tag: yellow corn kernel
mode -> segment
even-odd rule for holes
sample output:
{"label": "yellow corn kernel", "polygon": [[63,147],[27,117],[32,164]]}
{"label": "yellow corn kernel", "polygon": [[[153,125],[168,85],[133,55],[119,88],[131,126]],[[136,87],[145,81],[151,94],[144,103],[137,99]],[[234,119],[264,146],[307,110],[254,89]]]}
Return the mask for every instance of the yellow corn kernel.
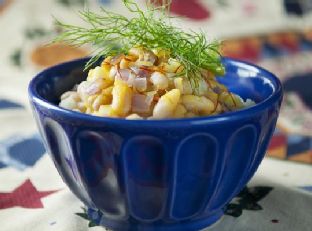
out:
{"label": "yellow corn kernel", "polygon": [[213,101],[215,107],[214,108],[211,112],[210,114],[213,115],[220,114],[220,112],[221,112],[223,108],[222,105],[219,100],[219,95],[211,91],[208,91],[205,95],[205,97],[212,101]]}
{"label": "yellow corn kernel", "polygon": [[187,112],[186,108],[181,104],[178,104],[174,112],[173,117],[176,118],[183,118]]}
{"label": "yellow corn kernel", "polygon": [[105,79],[96,79],[95,81],[91,82],[91,85],[90,85],[88,90],[86,91],[89,91],[88,95],[98,94],[104,89],[112,85],[113,84],[109,81]]}
{"label": "yellow corn kernel", "polygon": [[159,100],[155,106],[153,112],[153,118],[161,119],[162,118],[167,118],[173,115],[173,113],[175,110],[178,104],[181,95],[179,90],[177,89],[173,89],[171,90],[162,96],[161,96]]}
{"label": "yellow corn kernel", "polygon": [[219,112],[221,112],[223,108],[222,109],[222,104],[219,102],[217,102],[217,106],[216,104],[214,111],[210,114],[212,115],[216,115],[221,113]]}
{"label": "yellow corn kernel", "polygon": [[134,46],[136,47],[132,47],[129,51],[128,54],[132,56],[134,56],[138,58],[140,55],[141,54],[144,52],[144,48],[140,46]]}
{"label": "yellow corn kernel", "polygon": [[116,80],[115,79],[115,77],[117,73],[117,66],[112,66],[108,75],[108,78],[112,81]]}
{"label": "yellow corn kernel", "polygon": [[182,98],[182,102],[186,109],[191,112],[196,113],[201,113],[205,115],[207,115],[211,113],[214,110],[215,106],[214,102],[210,100],[203,96],[187,95],[183,95]]}
{"label": "yellow corn kernel", "polygon": [[214,80],[208,79],[205,80],[207,81],[205,81],[208,87],[212,89],[217,86],[216,84],[218,83]]}
{"label": "yellow corn kernel", "polygon": [[99,108],[99,110],[91,114],[98,116],[107,117],[118,117],[118,114],[113,110],[111,105],[101,105]]}
{"label": "yellow corn kernel", "polygon": [[222,92],[220,95],[219,99],[221,103],[225,104],[229,109],[238,109],[243,107],[244,106],[241,98],[238,96],[232,93],[228,92]]}
{"label": "yellow corn kernel", "polygon": [[94,100],[92,104],[92,109],[95,111],[97,111],[101,105],[105,105],[110,104],[112,100],[112,96],[110,95],[111,96],[105,95],[98,95]]}
{"label": "yellow corn kernel", "polygon": [[158,61],[159,63],[162,62],[167,62],[170,56],[170,51],[168,50],[163,49],[159,48],[154,49],[152,50],[154,54],[158,57]]}
{"label": "yellow corn kernel", "polygon": [[204,95],[206,97],[211,100],[215,103],[217,102],[218,98],[218,94],[214,93],[216,92],[211,91],[207,91]]}
{"label": "yellow corn kernel", "polygon": [[85,101],[85,105],[87,108],[91,108],[92,111],[92,105],[94,101],[98,95],[90,95],[92,96],[88,96],[86,102]]}
{"label": "yellow corn kernel", "polygon": [[101,64],[101,66],[106,65],[104,64],[109,64],[113,57],[114,56],[107,56],[103,61]]}
{"label": "yellow corn kernel", "polygon": [[181,77],[176,77],[178,78],[174,78],[174,81],[175,87],[181,91],[181,94],[192,94],[193,91],[190,83],[189,80],[185,79]]}
{"label": "yellow corn kernel", "polygon": [[163,69],[165,72],[172,73],[181,73],[184,69],[184,68],[181,63],[174,59],[170,58],[168,61],[168,63],[164,63],[163,65]]}
{"label": "yellow corn kernel", "polygon": [[120,64],[120,69],[125,69],[129,68],[130,62],[132,61],[129,61],[124,58],[123,58],[120,63],[119,66]]}
{"label": "yellow corn kernel", "polygon": [[183,95],[183,79],[180,77],[176,77],[178,78],[174,78],[173,82],[174,81],[175,88],[180,90],[180,91]]}
{"label": "yellow corn kernel", "polygon": [[112,94],[113,86],[109,86],[111,87],[108,87],[102,90],[102,94],[105,95],[109,96],[110,95],[111,97]]}
{"label": "yellow corn kernel", "polygon": [[126,60],[132,62],[136,61],[138,57],[136,56],[130,55],[126,55],[125,58]]}
{"label": "yellow corn kernel", "polygon": [[60,98],[62,100],[66,100],[64,99],[70,98],[76,102],[82,101],[81,100],[81,99],[78,93],[74,91],[68,91],[64,93],[63,93]]}
{"label": "yellow corn kernel", "polygon": [[192,112],[188,112],[185,114],[185,118],[191,118],[199,116],[198,115]]}
{"label": "yellow corn kernel", "polygon": [[126,117],[126,119],[133,120],[140,120],[144,118],[142,117],[137,114],[130,114],[130,115]]}
{"label": "yellow corn kernel", "polygon": [[62,99],[60,103],[59,104],[60,107],[73,110],[73,109],[77,109],[78,107],[77,103],[78,104],[72,97],[67,97],[69,98]]}
{"label": "yellow corn kernel", "polygon": [[156,88],[157,89],[166,89],[168,87],[169,83],[169,81],[167,77],[163,74],[159,72],[153,72],[150,78],[150,80]]}
{"label": "yellow corn kernel", "polygon": [[221,91],[227,91],[227,87],[224,85],[220,83],[216,82],[215,81],[216,84],[216,88],[217,86],[220,90]]}
{"label": "yellow corn kernel", "polygon": [[135,63],[136,66],[143,66],[152,67],[153,65],[153,63],[148,61],[143,61],[137,60]]}
{"label": "yellow corn kernel", "polygon": [[109,80],[109,81],[113,82],[113,79],[110,78],[110,72],[111,66],[107,64],[103,64],[105,65],[102,65],[102,67],[104,74],[104,78],[105,80]]}
{"label": "yellow corn kernel", "polygon": [[77,103],[78,109],[80,112],[85,112],[87,108],[86,108],[84,103],[83,102],[79,102]]}
{"label": "yellow corn kernel", "polygon": [[89,81],[93,81],[100,78],[104,78],[104,72],[102,68],[98,66],[96,67],[95,68],[90,70],[88,74],[87,80]]}
{"label": "yellow corn kernel", "polygon": [[91,108],[86,108],[86,109],[85,113],[88,114],[92,114],[93,112]]}
{"label": "yellow corn kernel", "polygon": [[109,77],[110,69],[111,68],[110,65],[105,64],[100,67],[98,66],[93,69],[90,70],[88,74],[87,81],[91,81],[89,82],[95,81],[99,79],[104,79],[107,83],[112,84],[113,80]]}
{"label": "yellow corn kernel", "polygon": [[112,92],[113,97],[112,104],[112,108],[118,115],[123,116],[124,116],[130,111],[131,107],[132,91],[130,87],[123,81],[119,80],[116,80]]}

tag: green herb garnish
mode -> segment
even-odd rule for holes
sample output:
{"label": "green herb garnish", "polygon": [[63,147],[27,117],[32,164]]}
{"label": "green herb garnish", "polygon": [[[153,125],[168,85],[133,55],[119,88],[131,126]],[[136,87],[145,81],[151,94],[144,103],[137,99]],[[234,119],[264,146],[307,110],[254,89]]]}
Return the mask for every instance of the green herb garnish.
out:
{"label": "green herb garnish", "polygon": [[57,25],[61,27],[63,31],[53,42],[65,42],[75,46],[90,44],[97,48],[94,51],[94,55],[86,65],[87,69],[103,56],[114,55],[127,52],[132,47],[138,45],[142,46],[148,49],[161,48],[170,51],[171,57],[176,59],[183,64],[184,68],[183,75],[187,77],[196,89],[199,81],[202,77],[202,70],[208,70],[214,74],[219,75],[224,75],[224,68],[221,62],[219,50],[219,42],[208,43],[207,39],[203,32],[193,32],[195,31],[186,32],[179,28],[172,26],[168,15],[168,11],[171,1],[167,1],[158,7],[152,7],[151,1],[147,5],[147,9],[143,10],[136,4],[134,0],[121,0],[127,9],[134,14],[134,18],[128,18],[120,14],[101,8],[101,14],[97,14],[88,10],[81,11],[80,16],[89,26],[89,28],[66,24],[56,20]]}

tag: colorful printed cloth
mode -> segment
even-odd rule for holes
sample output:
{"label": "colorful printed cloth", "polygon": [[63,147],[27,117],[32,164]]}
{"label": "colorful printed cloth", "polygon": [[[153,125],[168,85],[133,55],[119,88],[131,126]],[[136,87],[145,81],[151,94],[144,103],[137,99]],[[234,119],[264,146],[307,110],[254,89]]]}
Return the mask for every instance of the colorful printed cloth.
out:
{"label": "colorful printed cloth", "polygon": [[254,62],[268,69],[274,73],[281,79],[284,89],[284,99],[278,122],[278,127],[272,140],[268,151],[268,155],[279,158],[309,163],[312,164],[312,93],[311,89],[312,81],[312,69],[311,65],[312,59],[312,27],[305,30],[298,31],[293,29],[276,32],[272,32],[260,35],[246,36],[239,38],[226,40],[224,47],[224,54],[240,59]]}
{"label": "colorful printed cloth", "polygon": [[[30,0],[0,0],[0,26],[1,30],[0,43],[0,172],[0,231],[44,231],[48,230],[67,231],[106,230],[96,225],[97,214],[87,210],[79,200],[73,195],[62,181],[42,143],[28,104],[27,87],[29,80],[42,68],[70,59],[87,55],[88,48],[75,49],[61,44],[48,47],[43,45],[57,33],[57,29],[53,25],[51,15],[72,22],[78,22],[74,12],[86,6],[97,11],[100,5],[123,12],[119,1],[105,0],[92,1],[76,0],[48,0],[44,1]],[[311,96],[308,91],[303,91],[301,86],[310,86],[311,52],[308,33],[291,30],[297,36],[289,35],[287,39],[276,36],[275,30],[287,30],[290,23],[283,9],[282,0],[276,1],[265,0],[260,2],[249,0],[219,0],[215,1],[193,0],[187,1],[173,0],[172,14],[185,16],[183,27],[196,28],[202,27],[204,31],[209,31],[208,37],[227,38],[240,35],[240,38],[231,39],[226,51],[230,55],[257,62],[277,73],[282,79],[287,93],[282,112],[282,122],[287,129],[279,125],[270,147],[271,155],[292,160],[307,161],[311,154]],[[224,209],[226,214],[218,223],[206,230],[239,231],[291,231],[295,230],[306,231],[312,230],[312,169],[311,165],[265,158],[249,185]],[[304,11],[305,19],[291,19],[294,26],[298,20],[305,20],[308,28],[312,12]],[[296,121],[294,113],[303,117],[304,126]],[[245,36],[247,34],[260,33],[260,36]]]}

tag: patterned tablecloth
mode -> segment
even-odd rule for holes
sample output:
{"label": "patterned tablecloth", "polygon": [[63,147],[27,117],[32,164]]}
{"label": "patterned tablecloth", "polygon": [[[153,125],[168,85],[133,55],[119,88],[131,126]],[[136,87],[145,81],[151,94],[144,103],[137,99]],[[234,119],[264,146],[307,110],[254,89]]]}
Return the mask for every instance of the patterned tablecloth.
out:
{"label": "patterned tablecloth", "polygon": [[[290,2],[297,7],[294,12],[306,15],[302,18],[289,17],[284,10],[282,3],[289,1],[217,0],[193,0],[189,1],[173,0],[172,10],[174,14],[187,16],[182,23],[177,24],[192,28],[201,28],[207,32],[208,37],[226,38],[225,54],[253,61],[270,69],[281,77],[286,91],[286,97],[276,133],[270,146],[269,154],[289,161],[265,158],[254,177],[248,185],[225,209],[226,215],[216,224],[207,230],[260,231],[264,230],[273,231],[312,231],[312,175],[311,132],[312,126],[311,113],[312,97],[311,92],[312,34],[310,28],[311,17],[309,1],[300,1],[306,11],[302,11],[299,3],[295,5],[296,1]],[[91,220],[97,218],[97,214],[87,212],[80,201],[70,192],[59,176],[43,146],[30,111],[27,95],[27,85],[32,76],[44,67],[66,60],[87,55],[88,48],[75,49],[61,44],[57,44],[49,47],[43,45],[59,31],[52,23],[52,15],[70,22],[77,22],[75,12],[86,6],[97,11],[100,5],[123,12],[119,1],[105,0],[98,1],[70,0],[0,0],[0,161],[0,231],[36,231],[55,230],[60,231],[105,230],[97,225]],[[288,5],[287,10],[295,9]],[[304,161],[305,164],[292,161]]]}

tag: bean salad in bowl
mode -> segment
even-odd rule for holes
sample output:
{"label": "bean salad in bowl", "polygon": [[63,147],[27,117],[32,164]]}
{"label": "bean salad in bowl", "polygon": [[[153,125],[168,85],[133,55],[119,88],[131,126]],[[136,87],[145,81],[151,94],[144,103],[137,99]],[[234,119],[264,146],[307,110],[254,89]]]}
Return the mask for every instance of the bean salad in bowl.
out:
{"label": "bean salad in bowl", "polygon": [[[134,0],[122,0],[129,12],[134,14],[134,18],[127,18],[122,15],[101,9],[104,16],[90,11],[81,12],[82,19],[90,24],[90,28],[70,25],[57,21],[57,25],[61,28],[62,33],[54,40],[58,42],[64,42],[74,46],[79,46],[91,43],[95,48],[95,53],[84,69],[89,71],[86,79],[63,94],[60,98],[60,107],[96,116],[132,119],[145,119],[149,120],[162,119],[187,118],[216,115],[231,111],[235,111],[253,105],[253,101],[249,99],[243,99],[238,95],[228,90],[226,86],[216,80],[216,76],[223,76],[226,72],[221,60],[219,41],[208,41],[205,34],[201,32],[187,31],[172,25],[169,16],[170,1],[164,1],[159,5],[152,1],[147,1],[147,10],[142,10]],[[102,63],[94,68],[94,63]]]}
{"label": "bean salad in bowl", "polygon": [[184,67],[178,60],[170,57],[170,52],[162,49],[149,50],[141,46],[137,46],[130,49],[127,54],[120,54],[113,57],[109,56],[98,66],[90,70],[86,80],[77,85],[73,90],[65,92],[61,97],[60,105],[61,107],[97,116],[116,117],[120,117],[128,119],[150,119],[183,118],[202,116],[214,115],[243,108],[254,104],[254,102],[248,99],[245,101],[236,94],[229,92],[226,86],[217,82],[214,75],[208,71],[202,70],[201,74],[203,77],[198,83],[198,89],[193,89],[191,83],[183,74]]}

